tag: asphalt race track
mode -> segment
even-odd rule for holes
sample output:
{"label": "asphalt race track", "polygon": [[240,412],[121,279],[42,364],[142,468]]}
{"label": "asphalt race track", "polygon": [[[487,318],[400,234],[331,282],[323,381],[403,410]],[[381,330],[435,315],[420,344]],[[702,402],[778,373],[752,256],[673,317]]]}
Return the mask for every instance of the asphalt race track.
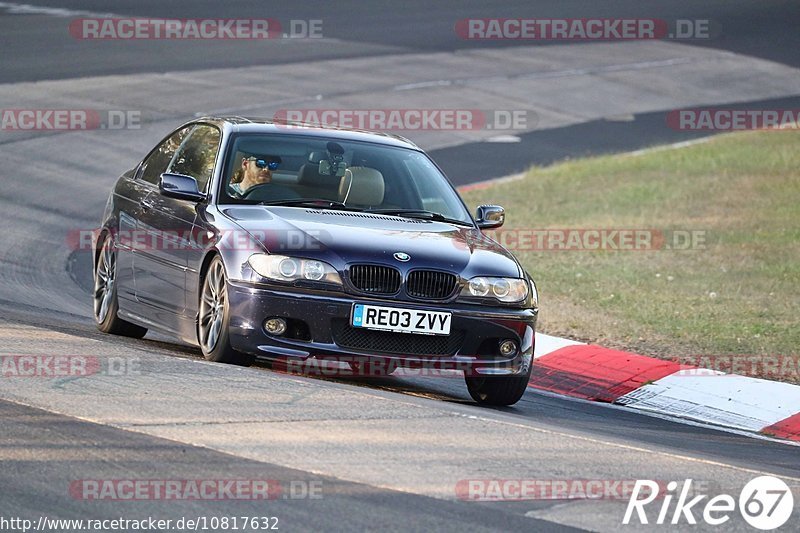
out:
{"label": "asphalt race track", "polygon": [[[689,106],[800,108],[800,4],[793,2],[617,2],[612,9],[595,2],[417,2],[303,2],[296,5],[261,2],[113,2],[0,2],[0,109],[85,109],[136,111],[142,118],[137,128],[83,131],[0,131],[0,205],[4,220],[0,240],[0,354],[79,355],[95,358],[103,368],[123,368],[76,379],[0,378],[0,517],[107,518],[246,516],[278,516],[281,530],[557,531],[570,530],[617,531],[627,500],[604,500],[472,502],[459,499],[459,481],[491,479],[584,480],[694,480],[713,494],[737,493],[747,481],[764,472],[800,486],[800,447],[639,414],[613,407],[528,391],[514,408],[477,408],[459,378],[331,379],[283,374],[262,363],[248,369],[206,363],[197,350],[151,334],[141,342],[99,334],[91,318],[91,269],[86,252],[74,246],[75,233],[96,228],[111,184],[176,124],[207,112],[267,116],[286,108],[452,107],[527,111],[534,119],[524,131],[427,131],[403,133],[435,156],[455,184],[469,183],[584,154],[624,151],[703,136],[665,127],[667,111]],[[456,38],[452,29],[459,18],[500,17],[639,17],[713,20],[723,33],[711,40],[558,44],[470,42]],[[105,14],[172,18],[263,17],[324,20],[324,38],[254,42],[92,42],[73,39],[67,30],[70,19]],[[79,479],[278,479],[283,487],[301,487],[268,501],[98,501],[77,497],[68,490]],[[725,530],[752,530],[736,515]],[[321,487],[321,498],[308,497],[308,486]]]}

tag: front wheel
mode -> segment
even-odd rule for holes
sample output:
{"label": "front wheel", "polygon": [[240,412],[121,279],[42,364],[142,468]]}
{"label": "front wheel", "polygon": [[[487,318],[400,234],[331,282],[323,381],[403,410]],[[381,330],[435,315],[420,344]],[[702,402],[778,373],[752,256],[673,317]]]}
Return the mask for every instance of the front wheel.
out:
{"label": "front wheel", "polygon": [[198,318],[198,340],[204,357],[210,361],[247,366],[253,363],[253,357],[235,350],[230,346],[229,329],[230,312],[228,298],[226,276],[222,260],[217,256],[211,262],[206,272],[202,285]]}
{"label": "front wheel", "polygon": [[101,245],[94,272],[94,282],[93,301],[94,317],[99,330],[107,333],[136,338],[143,338],[147,332],[146,328],[130,323],[118,317],[118,302],[116,286],[116,254],[112,238],[106,234]]}
{"label": "front wheel", "polygon": [[513,376],[465,377],[466,384],[470,395],[475,401],[482,405],[501,406],[509,406],[518,402],[524,394],[527,389],[532,370],[532,361],[528,366],[527,372],[519,376]]}

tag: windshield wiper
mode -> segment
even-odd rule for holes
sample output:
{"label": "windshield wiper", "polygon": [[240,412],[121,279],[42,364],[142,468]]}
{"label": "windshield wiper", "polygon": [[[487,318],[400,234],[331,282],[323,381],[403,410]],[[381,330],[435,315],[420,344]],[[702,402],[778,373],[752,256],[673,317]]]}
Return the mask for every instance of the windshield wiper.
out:
{"label": "windshield wiper", "polygon": [[409,218],[423,219],[463,226],[473,227],[472,223],[457,219],[450,218],[438,213],[421,209],[380,209],[378,210],[369,210],[369,212],[387,215],[391,215]]}
{"label": "windshield wiper", "polygon": [[319,209],[336,209],[360,211],[362,210],[337,201],[322,199],[315,199],[304,198],[300,199],[292,199],[264,202],[260,202],[260,205],[276,206],[307,207]]}

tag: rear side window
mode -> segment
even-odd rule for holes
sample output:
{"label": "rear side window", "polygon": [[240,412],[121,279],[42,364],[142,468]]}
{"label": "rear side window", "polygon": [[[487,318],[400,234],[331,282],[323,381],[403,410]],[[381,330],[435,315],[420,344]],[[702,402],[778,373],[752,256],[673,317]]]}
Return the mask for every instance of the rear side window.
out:
{"label": "rear side window", "polygon": [[209,180],[213,173],[216,159],[219,150],[221,134],[219,130],[213,126],[202,124],[194,128],[188,138],[183,141],[169,167],[169,172],[194,177],[197,181],[199,190],[204,191]]}
{"label": "rear side window", "polygon": [[144,161],[140,175],[141,179],[155,185],[157,184],[161,174],[166,172],[175,154],[190,131],[192,130],[193,126],[188,126],[176,132],[155,149]]}

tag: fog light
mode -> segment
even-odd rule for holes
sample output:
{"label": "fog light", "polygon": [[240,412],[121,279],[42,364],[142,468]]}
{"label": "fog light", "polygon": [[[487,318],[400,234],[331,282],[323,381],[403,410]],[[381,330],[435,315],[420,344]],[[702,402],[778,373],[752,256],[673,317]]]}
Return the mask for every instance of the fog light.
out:
{"label": "fog light", "polygon": [[265,329],[269,334],[274,335],[280,335],[284,334],[287,328],[287,324],[285,320],[281,318],[270,318],[265,321],[264,325]]}
{"label": "fog light", "polygon": [[517,345],[515,341],[511,340],[505,340],[500,343],[499,348],[500,354],[504,356],[509,356],[515,354],[517,351]]}

